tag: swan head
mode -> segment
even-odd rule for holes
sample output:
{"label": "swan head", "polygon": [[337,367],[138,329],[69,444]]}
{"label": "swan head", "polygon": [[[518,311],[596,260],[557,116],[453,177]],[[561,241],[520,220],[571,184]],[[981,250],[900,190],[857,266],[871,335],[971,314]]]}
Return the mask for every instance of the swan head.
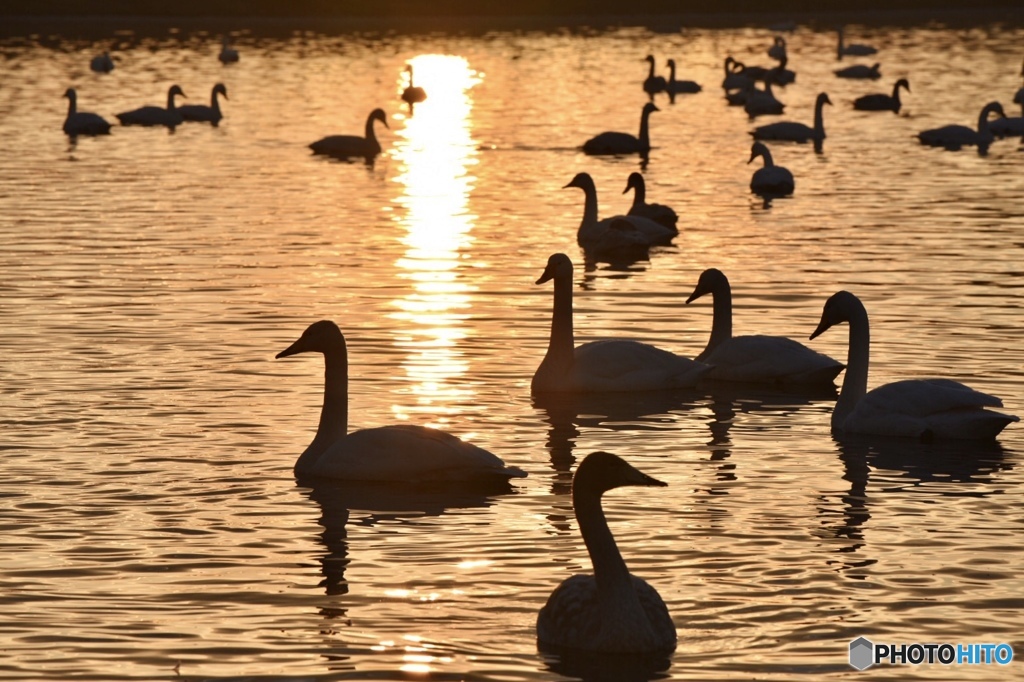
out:
{"label": "swan head", "polygon": [[712,294],[723,283],[728,287],[728,281],[725,275],[721,271],[716,268],[708,268],[701,273],[697,284],[694,290],[685,302],[688,304],[701,297],[708,294]]}
{"label": "swan head", "polygon": [[371,122],[375,120],[380,122],[385,125],[386,128],[390,128],[387,122],[385,112],[380,108],[375,108],[370,114],[368,118],[368,122]]}
{"label": "swan head", "polygon": [[226,99],[228,98],[226,87],[223,83],[217,83],[213,88],[212,92],[217,93],[221,95]]}
{"label": "swan head", "polygon": [[992,101],[985,105],[981,112],[981,117],[987,119],[992,113],[996,113],[1001,117],[1006,117],[1005,113],[1000,103],[996,101]]}
{"label": "swan head", "polygon": [[832,105],[832,103],[827,93],[821,92],[817,97],[816,102],[816,106],[821,106],[825,104]]}
{"label": "swan head", "polygon": [[873,72],[878,72],[880,68],[880,63],[874,63],[869,69]]}
{"label": "swan head", "polygon": [[657,112],[660,111],[653,102],[648,102],[643,106],[642,114],[646,116],[653,112]]}
{"label": "swan head", "polygon": [[666,483],[645,474],[614,454],[602,451],[598,451],[587,455],[577,468],[573,478],[573,494],[583,491],[600,494],[618,487],[633,485],[640,486],[665,487]]}
{"label": "swan head", "polygon": [[676,66],[675,59],[668,59],[666,63],[666,67],[674,69]]}
{"label": "swan head", "polygon": [[168,93],[169,98],[176,96],[187,97],[179,85],[175,84],[170,87]]}
{"label": "swan head", "polygon": [[907,92],[911,92],[908,80],[905,78],[899,78],[894,85],[894,88],[897,89],[901,87],[905,89]]}
{"label": "swan head", "polygon": [[653,68],[655,63],[655,59],[654,56],[649,54],[645,57],[645,61],[649,62]]}
{"label": "swan head", "polygon": [[345,347],[345,340],[343,334],[335,323],[329,320],[321,320],[310,325],[296,341],[287,348],[276,355],[274,359],[278,359],[306,352],[315,352],[326,353],[332,350]]}
{"label": "swan head", "polygon": [[63,97],[67,98],[73,101],[75,101],[77,97],[76,89],[68,87],[63,96]]}
{"label": "swan head", "polygon": [[819,324],[809,338],[813,339],[835,325],[850,321],[852,311],[859,310],[863,311],[863,305],[855,295],[847,291],[839,291],[831,296],[825,303]]}
{"label": "swan head", "polygon": [[642,175],[638,172],[633,171],[629,176],[627,180],[627,185],[623,191],[623,195],[632,189],[643,190],[645,189],[645,181]]}
{"label": "swan head", "polygon": [[590,174],[585,172],[581,172],[576,174],[572,180],[566,185],[563,188],[575,187],[584,190],[585,192],[596,191],[596,186]]}
{"label": "swan head", "polygon": [[573,267],[571,259],[565,253],[555,253],[549,257],[547,264],[544,271],[539,279],[534,283],[539,285],[547,282],[553,279],[565,277],[571,279],[572,275]]}
{"label": "swan head", "polygon": [[751,154],[747,164],[752,162],[759,156],[763,157],[767,161],[771,160],[771,155],[767,146],[759,141],[755,141],[751,147]]}
{"label": "swan head", "polygon": [[784,37],[782,36],[775,36],[774,40],[774,44],[780,47],[785,47],[786,45],[786,41]]}

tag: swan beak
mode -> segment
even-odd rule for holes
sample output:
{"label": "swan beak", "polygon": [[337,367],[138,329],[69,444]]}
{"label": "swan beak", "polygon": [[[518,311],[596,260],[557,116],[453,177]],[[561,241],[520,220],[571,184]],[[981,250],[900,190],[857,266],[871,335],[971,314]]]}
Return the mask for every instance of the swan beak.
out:
{"label": "swan beak", "polygon": [[302,339],[301,338],[287,348],[276,355],[274,359],[279,359],[304,352],[304,350],[301,346]]}
{"label": "swan beak", "polygon": [[812,334],[810,335],[809,340],[812,340],[830,328],[832,324],[823,318],[819,323],[819,324]]}
{"label": "swan beak", "polygon": [[629,483],[631,485],[654,487],[666,487],[668,484],[634,469],[635,475],[631,476]]}
{"label": "swan beak", "polygon": [[543,284],[551,280],[554,276],[554,272],[553,268],[547,267],[544,271],[540,278],[534,283],[538,285]]}

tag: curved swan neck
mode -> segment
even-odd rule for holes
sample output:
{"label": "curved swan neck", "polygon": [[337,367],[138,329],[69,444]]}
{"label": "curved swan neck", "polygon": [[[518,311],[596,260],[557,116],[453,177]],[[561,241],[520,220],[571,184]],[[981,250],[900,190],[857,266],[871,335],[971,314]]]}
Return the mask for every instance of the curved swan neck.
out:
{"label": "curved swan neck", "polygon": [[633,594],[632,583],[628,569],[619,551],[609,527],[601,505],[601,492],[574,486],[572,495],[575,514],[592,563],[599,594],[603,600],[618,593],[620,589],[626,588]]}
{"label": "curved swan neck", "polygon": [[700,357],[705,357],[709,355],[722,343],[732,338],[732,307],[731,288],[727,279],[723,276],[713,281],[711,291],[713,302],[713,312],[712,329],[707,346]]}
{"label": "curved swan neck", "polygon": [[340,346],[336,346],[324,351],[325,365],[325,381],[323,403],[317,431],[313,441],[297,461],[295,467],[300,471],[306,464],[311,462],[347,433],[348,375],[347,349],[343,341]]}
{"label": "curved swan neck", "polygon": [[367,140],[376,141],[374,126],[374,119],[372,115],[367,119],[365,126],[364,135]]}
{"label": "curved swan neck", "polygon": [[867,391],[867,382],[869,366],[870,344],[869,322],[866,310],[859,304],[848,310],[849,332],[849,343],[847,365],[842,387],[832,415],[832,426],[841,425]]}
{"label": "curved swan neck", "polygon": [[638,138],[643,149],[650,149],[649,136],[649,122],[650,110],[645,108],[642,114],[640,124],[639,134]]}
{"label": "curved swan neck", "polygon": [[[581,227],[587,227],[596,224],[598,220],[598,207],[596,187],[591,182],[582,187],[585,195],[584,210]],[[556,299],[557,301],[558,282],[556,279]],[[571,305],[571,288],[570,290],[570,307]]]}
{"label": "curved swan neck", "polygon": [[825,100],[819,98],[816,102],[814,120],[814,129],[816,134],[823,137],[824,136],[823,111]]}
{"label": "curved swan neck", "polygon": [[555,363],[559,367],[567,367],[572,364],[575,346],[574,341],[572,301],[572,284],[571,277],[557,276],[554,279],[554,300],[549,345],[545,360]]}
{"label": "curved swan neck", "polygon": [[769,168],[773,167],[774,165],[773,159],[770,151],[766,146],[759,150],[764,162],[764,167]]}
{"label": "curved swan neck", "polygon": [[633,182],[632,187],[634,191],[634,196],[632,204],[632,209],[642,208],[645,204],[646,194],[644,181],[641,179]]}
{"label": "curved swan neck", "polygon": [[76,112],[76,95],[73,91],[69,91],[67,95],[69,101],[68,108],[68,117],[73,116]]}

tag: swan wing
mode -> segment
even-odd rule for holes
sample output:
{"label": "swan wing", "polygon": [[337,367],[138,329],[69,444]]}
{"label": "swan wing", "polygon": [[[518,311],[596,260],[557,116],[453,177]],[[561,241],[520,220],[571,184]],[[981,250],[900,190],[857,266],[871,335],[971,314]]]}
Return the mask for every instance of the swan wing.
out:
{"label": "swan wing", "polygon": [[627,154],[641,151],[641,145],[638,138],[628,133],[620,132],[604,132],[592,138],[583,144],[583,153],[595,155]]}
{"label": "swan wing", "polygon": [[709,365],[689,359],[651,345],[631,340],[614,339],[585,343],[575,349],[570,381],[575,390],[612,391],[652,390],[691,387],[711,369]]}
{"label": "swan wing", "polygon": [[678,234],[678,230],[676,226],[678,221],[678,215],[671,207],[655,203],[650,205],[646,203],[640,206],[634,206],[630,208],[628,215],[646,218],[673,230]]}
{"label": "swan wing", "polygon": [[545,605],[539,612],[537,622],[537,637],[540,642],[557,647],[584,649],[593,648],[594,643],[601,641],[601,617],[596,582],[592,575],[574,575],[562,582],[550,595]]}
{"label": "swan wing", "polygon": [[831,383],[845,366],[830,357],[811,349],[797,341],[781,336],[753,335],[734,337],[718,345],[710,355],[701,359],[714,367],[707,377],[714,379],[744,382],[804,384],[811,383]]}

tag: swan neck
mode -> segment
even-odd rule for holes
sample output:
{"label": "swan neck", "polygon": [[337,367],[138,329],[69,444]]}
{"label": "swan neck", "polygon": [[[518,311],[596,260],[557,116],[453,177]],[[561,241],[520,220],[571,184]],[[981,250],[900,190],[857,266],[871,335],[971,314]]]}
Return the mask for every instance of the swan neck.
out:
{"label": "swan neck", "polygon": [[773,167],[774,165],[773,159],[770,151],[766,148],[761,151],[764,162],[764,167],[769,168]]}
{"label": "swan neck", "polygon": [[645,109],[641,117],[639,135],[640,144],[642,148],[647,149],[650,147],[649,140],[649,111]]}
{"label": "swan neck", "polygon": [[823,116],[824,100],[820,100],[816,102],[814,121],[814,131],[820,136],[824,133]]}
{"label": "swan neck", "polygon": [[732,310],[731,289],[727,282],[723,287],[722,283],[717,283],[712,291],[713,309],[712,331],[705,351],[701,354],[701,358],[707,357],[721,344],[732,338]]}
{"label": "swan neck", "polygon": [[847,417],[866,394],[869,365],[870,343],[869,323],[866,311],[862,308],[849,314],[849,343],[847,365],[841,391],[832,415],[832,426],[841,426]]}
{"label": "swan neck", "polygon": [[593,565],[594,575],[600,597],[603,602],[609,599],[620,600],[614,596],[623,588],[628,588],[632,593],[632,584],[628,569],[614,540],[601,505],[600,493],[592,490],[573,488],[573,504],[578,524]]}
{"label": "swan neck", "polygon": [[343,346],[325,351],[325,381],[323,403],[317,431],[313,441],[295,464],[297,470],[303,469],[347,433],[348,373],[347,349]]}
{"label": "swan neck", "polygon": [[634,192],[634,198],[632,204],[632,208],[640,208],[644,206],[646,198],[646,193],[644,183],[638,183],[633,186]]}
{"label": "swan neck", "polygon": [[669,82],[675,83],[676,79],[676,66],[674,62],[670,62],[668,65],[670,77],[669,78]]}
{"label": "swan neck", "polygon": [[374,119],[375,118],[371,117],[367,119],[365,126],[365,131],[364,135],[366,139],[372,141],[376,141],[374,126]]}
{"label": "swan neck", "polygon": [[[584,188],[585,197],[583,218],[582,219],[581,228],[593,226],[598,222],[598,207],[596,186],[591,185]],[[557,301],[558,282],[556,279],[556,299]]]}
{"label": "swan neck", "polygon": [[554,363],[559,367],[567,367],[572,364],[574,353],[574,338],[572,304],[572,282],[570,277],[555,277],[554,282],[554,300],[549,345],[545,361]]}
{"label": "swan neck", "polygon": [[69,103],[68,104],[68,117],[73,116],[76,112],[76,95],[73,93],[68,96]]}

